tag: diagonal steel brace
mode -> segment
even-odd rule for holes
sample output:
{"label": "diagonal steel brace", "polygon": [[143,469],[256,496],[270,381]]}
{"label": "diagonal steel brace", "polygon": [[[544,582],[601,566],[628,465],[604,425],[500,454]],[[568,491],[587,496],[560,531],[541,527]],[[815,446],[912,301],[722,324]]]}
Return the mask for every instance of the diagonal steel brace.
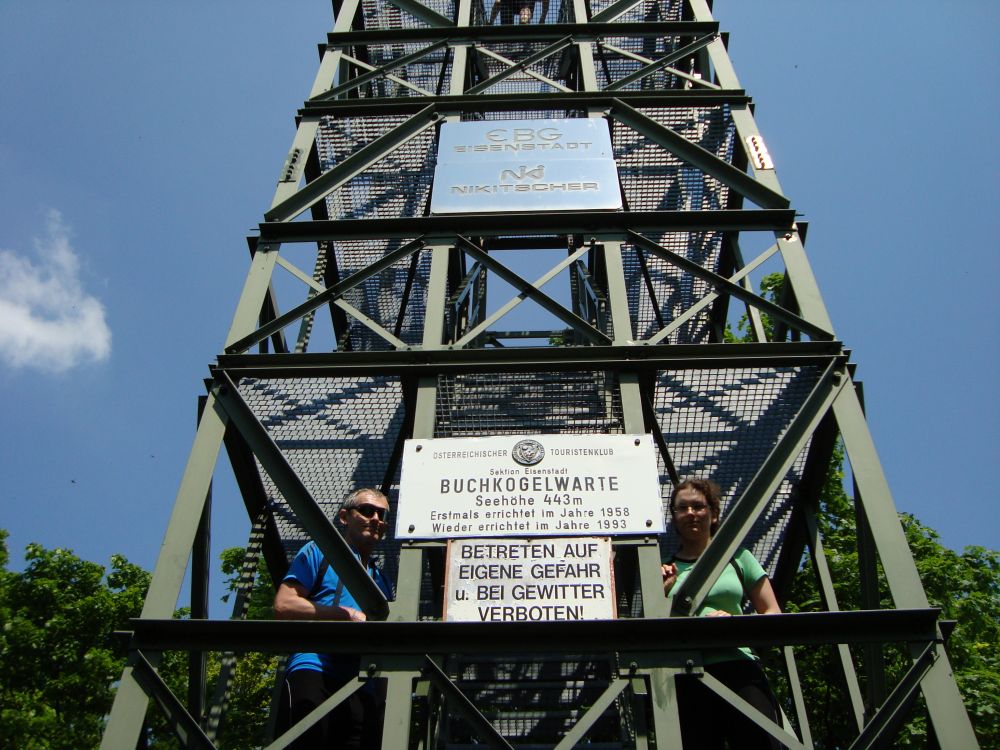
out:
{"label": "diagonal steel brace", "polygon": [[389,610],[385,596],[354,555],[347,543],[315,501],[284,455],[242,397],[236,385],[224,370],[216,370],[216,382],[212,389],[216,402],[272,479],[284,498],[369,619],[385,619]]}
{"label": "diagonal steel brace", "polygon": [[790,201],[784,196],[767,187],[750,175],[709,151],[649,117],[619,99],[614,99],[610,111],[611,116],[698,169],[715,178],[762,208],[784,209],[790,207]]}

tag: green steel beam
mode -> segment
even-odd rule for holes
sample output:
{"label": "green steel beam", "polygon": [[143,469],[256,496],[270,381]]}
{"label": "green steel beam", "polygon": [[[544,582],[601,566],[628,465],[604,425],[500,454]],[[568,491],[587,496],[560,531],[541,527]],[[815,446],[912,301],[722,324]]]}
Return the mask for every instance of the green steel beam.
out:
{"label": "green steel beam", "polygon": [[602,344],[612,343],[610,339],[602,332],[596,330],[588,322],[571,312],[516,273],[497,261],[465,236],[459,236],[460,249],[474,258],[482,265],[519,291],[521,295],[527,296],[541,307],[555,316],[592,342]]}
{"label": "green steel beam", "polygon": [[711,42],[716,38],[717,34],[711,34],[700,38],[681,48],[673,51],[633,72],[603,87],[605,91],[620,91],[630,84],[662,69],[698,51]]}
{"label": "green steel beam", "polygon": [[741,713],[770,735],[779,741],[783,746],[792,750],[808,750],[807,746],[799,742],[797,737],[774,723],[767,717],[722,682],[706,671],[701,676],[704,685],[714,692],[732,707],[737,709]]}
{"label": "green steel beam", "polygon": [[[492,314],[476,325],[454,342],[454,347],[463,347],[473,341],[482,333],[486,332],[489,327],[501,319],[524,300],[532,297],[526,292],[522,291],[517,295],[500,307]],[[530,285],[540,291],[542,287],[580,257],[588,252],[588,248],[581,248],[562,260]],[[539,332],[507,332],[508,337],[529,338],[530,334]],[[478,263],[469,274],[467,279],[477,272],[480,266]],[[581,323],[591,329],[594,328],[581,319]],[[466,286],[459,299],[471,288]]]}
{"label": "green steel beam", "polygon": [[388,0],[389,3],[405,11],[417,19],[434,28],[454,28],[454,22],[416,0]]}
{"label": "green steel beam", "polygon": [[[557,211],[542,213],[507,213],[462,215],[460,223],[462,233],[467,236],[500,236],[542,234],[583,235],[634,232],[749,231],[780,231],[789,228],[794,220],[794,211],[779,209],[751,210],[657,211],[627,212]],[[422,235],[444,237],[455,236],[456,217],[443,215],[422,217],[280,222],[266,222],[259,225],[261,239],[270,242],[314,242],[327,240],[394,239],[408,239]]]}
{"label": "green steel beam", "polygon": [[776,235],[777,241],[785,266],[788,283],[785,290],[794,294],[801,316],[815,325],[835,335],[835,330],[819,291],[819,288],[805,254],[803,241],[800,230],[796,227],[791,230]]}
{"label": "green steel beam", "polygon": [[787,645],[782,648],[789,685],[802,742],[807,747],[813,747],[810,725],[803,692],[799,677],[793,648]]}
{"label": "green steel beam", "polygon": [[698,169],[720,181],[764,209],[787,209],[790,204],[789,200],[730,163],[642,113],[619,98],[612,105],[611,116]]}
{"label": "green steel beam", "polygon": [[449,24],[449,27],[358,30],[328,33],[328,46],[336,48],[352,45],[366,45],[415,43],[445,40],[452,44],[486,41],[522,42],[528,39],[536,41],[553,40],[572,35],[576,41],[595,41],[604,37],[641,37],[650,38],[700,36],[719,32],[718,22],[678,21],[658,21],[652,22],[610,23],[604,22],[477,26],[462,27]]}
{"label": "green steel beam", "polygon": [[[810,555],[822,602],[827,611],[840,611],[832,576],[819,532],[816,516],[812,505],[807,505],[803,510],[803,519],[808,531]],[[859,682],[851,653],[846,644],[837,644],[837,655],[848,696],[850,709],[858,731],[863,728],[865,717],[864,703]]]}
{"label": "green steel beam", "polygon": [[[721,296],[722,292],[713,285],[713,290],[674,319],[653,336],[646,340],[649,344],[654,344],[664,340],[674,332]],[[731,283],[739,284],[742,289],[746,290],[747,300],[763,299],[753,291],[749,284],[748,275],[760,265],[767,261],[777,250],[777,245],[773,246],[761,254],[749,264],[744,265],[739,271],[725,279]],[[753,302],[745,302],[749,320],[756,326],[760,327],[760,314]],[[761,336],[756,340],[764,342],[765,337]],[[759,333],[757,328],[753,329]]]}
{"label": "green steel beam", "polygon": [[473,728],[479,739],[483,740],[486,745],[503,750],[513,750],[512,746],[495,728],[431,657],[427,655],[424,666],[424,674],[430,681],[445,697],[449,707],[464,717]]}
{"label": "green steel beam", "polygon": [[[844,442],[846,452],[860,495],[855,501],[862,503],[894,603],[898,607],[922,606],[927,600],[911,555],[855,389],[843,390],[832,408]],[[944,748],[977,748],[977,742],[943,646],[938,645],[936,661],[920,684],[939,744]]]}
{"label": "green steel beam", "polygon": [[[895,744],[896,735],[907,715],[915,699],[924,677],[934,664],[935,658],[935,644],[931,643],[926,646],[861,733],[850,746],[849,750],[872,750],[890,747]],[[964,747],[973,748],[977,745],[968,745]],[[944,748],[953,746],[940,745]]]}
{"label": "green steel beam", "polygon": [[650,746],[649,726],[646,717],[646,710],[651,698],[647,682],[644,677],[636,675],[630,673],[630,683],[632,698],[630,705],[632,717],[632,724],[634,732],[634,742],[635,750],[649,750]]}
{"label": "green steel beam", "polygon": [[740,646],[763,647],[836,643],[860,643],[933,642],[939,637],[936,625],[940,610],[933,608],[909,610],[882,610],[733,616],[721,618],[678,617],[558,622],[521,622],[371,621],[364,623],[332,621],[265,621],[138,619],[131,620],[131,649],[152,651],[232,648],[238,651],[280,652],[297,650],[336,653],[357,653],[359,642],[364,642],[369,652],[385,655],[516,653],[530,654],[565,653],[623,654],[653,655]]}
{"label": "green steel beam", "polygon": [[248,273],[226,340],[227,345],[257,329],[260,314],[264,306],[269,290],[270,282],[278,255],[278,248],[263,242],[257,242]]}
{"label": "green steel beam", "polygon": [[[272,584],[277,585],[287,572],[288,563],[274,519],[267,507],[267,494],[253,455],[246,443],[234,428],[229,428],[224,437],[224,443],[235,480],[247,512],[247,517],[252,520],[251,538],[259,533],[261,537],[259,543]],[[206,388],[211,389],[211,381],[206,381]]]}
{"label": "green steel beam", "polygon": [[[680,668],[669,659],[660,654],[658,658],[642,659],[631,662],[641,664],[643,673],[649,684],[650,706],[652,716],[655,739],[654,748],[682,748],[679,707],[677,696],[676,679],[677,674],[688,674],[689,667]],[[686,658],[681,654],[681,659],[689,665],[693,664],[693,658]],[[689,657],[697,657],[695,653]]]}
{"label": "green steel beam", "polygon": [[522,60],[515,62],[496,74],[474,86],[466,89],[465,94],[470,95],[478,94],[499,83],[513,75],[523,70],[536,63],[563,50],[572,44],[572,37],[567,37],[560,39]]}
{"label": "green steel beam", "polygon": [[371,81],[388,74],[390,71],[417,61],[435,51],[447,48],[447,41],[441,40],[410,54],[400,56],[383,65],[348,80],[335,87],[325,91],[309,99],[307,104],[325,102],[336,98]]}
{"label": "green steel beam", "polygon": [[355,307],[351,305],[342,299],[339,298],[332,300],[333,304],[345,312],[352,318],[360,323],[380,337],[392,346],[396,348],[405,348],[406,344],[375,321]]}
{"label": "green steel beam", "polygon": [[478,371],[523,371],[528,368],[547,371],[586,370],[619,370],[626,367],[648,372],[667,370],[706,370],[750,367],[826,367],[833,358],[846,363],[846,356],[839,342],[801,342],[784,344],[688,344],[641,347],[632,346],[570,347],[521,347],[514,349],[426,349],[415,347],[402,351],[369,351],[329,353],[220,355],[216,366],[210,368],[213,373],[224,371],[235,377],[292,377],[301,376],[332,377],[362,374],[373,367],[382,374],[433,376],[443,373]]}
{"label": "green steel beam", "polygon": [[411,746],[410,738],[413,727],[414,686],[422,679],[420,667],[423,663],[422,657],[409,656],[401,657],[382,656],[379,661],[380,671],[376,673],[387,676],[386,707],[382,733],[382,750],[408,750]]}
{"label": "green steel beam", "polygon": [[314,500],[281,451],[241,396],[237,387],[226,373],[220,373],[212,391],[218,407],[233,424],[278,488],[283,497],[337,574],[353,594],[361,609],[372,619],[384,619],[389,611],[385,596],[355,557],[346,542]]}
{"label": "green steel beam", "polygon": [[[610,109],[615,99],[627,98],[624,92],[611,93],[597,90],[589,91],[468,95],[463,93],[452,93],[430,97],[373,97],[341,99],[333,101],[306,101],[299,113],[301,117],[316,118],[327,116],[365,116],[414,114],[430,104],[443,116],[456,117],[463,113],[512,112],[561,109],[573,111],[591,108]],[[748,104],[750,99],[742,89],[728,90],[672,89],[628,92],[627,99],[639,108],[680,108],[726,106],[736,107]],[[455,52],[467,49],[459,46]]]}
{"label": "green steel beam", "polygon": [[[207,619],[209,615],[209,587],[211,563],[211,515],[212,497],[210,488],[204,504],[198,529],[192,549],[191,560],[190,591],[190,616],[194,619]],[[190,714],[200,720],[205,717],[207,692],[206,685],[206,654],[198,652],[189,652],[188,657],[188,686],[187,709]],[[200,397],[199,401],[204,403],[205,397]]]}
{"label": "green steel beam", "polygon": [[817,340],[833,340],[833,334],[792,313],[780,306],[709,270],[697,263],[667,249],[632,230],[629,235],[634,242],[641,245],[655,255],[677,267],[705,281],[718,291],[723,291],[760,310]]}
{"label": "green steel beam", "polygon": [[[602,40],[597,43],[599,49],[648,65],[654,64],[656,60]],[[668,65],[664,70],[670,74],[696,86],[717,91],[722,90],[721,86],[692,74]],[[665,89],[662,91],[679,91],[687,89]],[[629,90],[628,94],[636,93]]]}
{"label": "green steel beam", "polygon": [[[879,575],[875,542],[861,503],[855,503],[855,517],[857,533],[858,560],[860,591],[859,601],[862,608],[869,609],[880,607]],[[883,703],[887,696],[886,668],[884,650],[876,644],[870,644],[864,648],[866,703],[869,708],[866,717],[873,707]],[[855,498],[860,497],[860,492],[855,484],[853,493]]]}
{"label": "green steel beam", "polygon": [[583,741],[586,733],[612,704],[629,684],[627,679],[618,678],[612,680],[608,686],[570,730],[566,733],[553,750],[570,750]]}
{"label": "green steel beam", "polygon": [[295,193],[265,213],[265,221],[289,222],[304,211],[402,145],[434,125],[440,119],[433,106],[428,106],[405,121],[341,161],[337,165],[302,187]]}
{"label": "green steel beam", "polygon": [[364,683],[358,679],[347,683],[322,702],[318,706],[270,744],[266,746],[266,750],[283,750],[288,747],[328,714],[332,710],[362,687]]}
{"label": "green steel beam", "polygon": [[642,2],[642,0],[616,0],[598,12],[592,15],[590,19],[590,24],[596,24],[604,22],[611,22],[616,18]]}
{"label": "green steel beam", "polygon": [[[382,258],[370,264],[343,280],[321,290],[301,304],[261,326],[252,333],[226,346],[225,351],[230,354],[244,352],[254,345],[286,327],[293,322],[324,305],[337,299],[369,278],[385,270],[409,255],[422,249],[424,239],[418,238],[395,250],[385,254]],[[315,284],[310,278],[310,284]]]}
{"label": "green steel beam", "polygon": [[142,687],[154,700],[163,712],[169,724],[183,747],[207,750],[215,750],[215,746],[202,730],[198,723],[184,708],[141,651],[135,651],[131,658],[133,675]]}

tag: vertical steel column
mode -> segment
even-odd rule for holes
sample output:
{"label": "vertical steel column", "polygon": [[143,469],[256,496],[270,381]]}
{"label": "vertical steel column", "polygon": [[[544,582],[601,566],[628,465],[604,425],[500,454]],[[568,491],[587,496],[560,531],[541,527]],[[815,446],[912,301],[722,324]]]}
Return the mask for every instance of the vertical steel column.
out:
{"label": "vertical steel column", "polygon": [[[191,557],[191,582],[190,587],[191,619],[207,619],[209,612],[209,587],[211,560],[211,510],[212,500],[210,488],[205,501]],[[201,723],[205,717],[207,688],[206,683],[206,653],[202,651],[189,651],[189,660],[188,700],[187,709],[189,714]]]}
{"label": "vertical steel column", "polygon": [[[405,750],[409,747],[414,683],[420,676],[419,664],[412,659],[398,658],[382,660],[388,679],[382,746],[385,750]],[[447,291],[448,260],[451,249],[449,244],[431,242],[429,246],[431,265],[422,347],[428,349],[441,349]],[[424,564],[422,548],[408,541],[401,547],[399,560],[396,599],[390,606],[390,621],[418,621],[420,591]],[[434,438],[437,390],[437,377],[422,377],[418,381],[413,431],[413,438]]]}
{"label": "vertical steel column", "polygon": [[[834,411],[860,495],[856,501],[861,503],[869,523],[883,569],[895,606],[899,608],[926,608],[928,603],[903,531],[855,389],[846,387],[834,403]],[[975,748],[978,744],[951,669],[942,639],[936,646],[934,663],[920,683],[938,742],[942,748]]]}

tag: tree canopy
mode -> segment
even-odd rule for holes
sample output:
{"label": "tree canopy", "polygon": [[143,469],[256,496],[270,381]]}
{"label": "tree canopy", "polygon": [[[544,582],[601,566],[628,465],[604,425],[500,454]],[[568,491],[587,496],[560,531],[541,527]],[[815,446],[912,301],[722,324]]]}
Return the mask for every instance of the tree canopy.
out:
{"label": "tree canopy", "polygon": [[116,643],[113,631],[126,627],[129,619],[139,614],[151,576],[119,555],[112,556],[110,571],[95,563],[83,561],[67,549],[46,549],[34,543],[27,546],[23,572],[8,571],[7,531],[0,530],[0,673],[0,733],[6,746],[24,749],[45,748],[84,748],[98,745],[113,698],[113,684],[121,676],[124,654],[122,644]]}

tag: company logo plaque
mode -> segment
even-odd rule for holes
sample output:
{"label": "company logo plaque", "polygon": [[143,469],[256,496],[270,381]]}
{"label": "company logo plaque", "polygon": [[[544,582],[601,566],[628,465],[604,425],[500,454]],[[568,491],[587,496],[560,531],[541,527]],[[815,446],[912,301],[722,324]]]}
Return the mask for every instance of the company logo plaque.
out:
{"label": "company logo plaque", "polygon": [[441,130],[431,206],[431,214],[491,213],[521,211],[593,210],[622,210],[621,192],[607,122],[603,119],[579,118],[443,123]]}

